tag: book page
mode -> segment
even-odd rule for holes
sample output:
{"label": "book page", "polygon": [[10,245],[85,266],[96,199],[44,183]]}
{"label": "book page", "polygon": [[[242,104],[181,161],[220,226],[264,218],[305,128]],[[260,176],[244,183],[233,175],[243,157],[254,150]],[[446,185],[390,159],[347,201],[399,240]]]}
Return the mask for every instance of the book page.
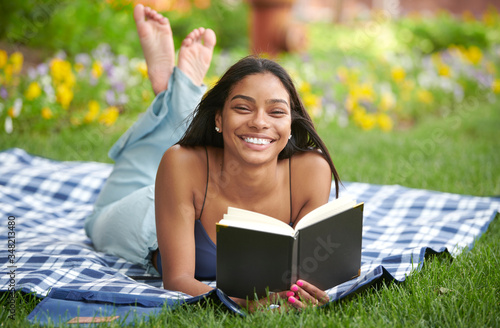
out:
{"label": "book page", "polygon": [[293,236],[295,231],[292,227],[281,221],[269,216],[255,212],[231,207],[228,208],[228,213],[224,215],[223,219],[218,224],[255,230],[275,233]]}
{"label": "book page", "polygon": [[337,214],[355,206],[357,201],[349,198],[338,198],[334,200],[317,208],[304,216],[297,224],[295,228],[297,231],[301,229],[321,221]]}

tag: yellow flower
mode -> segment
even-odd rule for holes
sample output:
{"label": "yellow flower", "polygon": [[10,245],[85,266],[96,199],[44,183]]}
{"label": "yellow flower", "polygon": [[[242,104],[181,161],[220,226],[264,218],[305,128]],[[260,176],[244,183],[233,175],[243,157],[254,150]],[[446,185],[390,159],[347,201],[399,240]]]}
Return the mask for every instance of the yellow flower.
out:
{"label": "yellow flower", "polygon": [[137,70],[139,71],[143,78],[147,78],[148,76],[148,69],[146,63],[144,61],[140,61],[137,66]]}
{"label": "yellow flower", "polygon": [[217,83],[219,79],[219,77],[214,75],[213,76],[207,77],[205,77],[204,82],[204,84],[208,86],[209,90],[210,89],[215,86],[216,82]]}
{"label": "yellow flower", "polygon": [[114,106],[111,106],[106,109],[101,115],[99,119],[99,122],[105,125],[110,126],[114,124],[118,117],[119,113],[118,108]]}
{"label": "yellow flower", "polygon": [[311,85],[309,83],[305,82],[301,83],[301,84],[299,88],[299,92],[302,93],[310,93],[311,91]]}
{"label": "yellow flower", "polygon": [[321,101],[320,97],[317,96],[311,93],[308,93],[303,96],[304,105],[306,108],[311,107],[315,107],[319,106]]}
{"label": "yellow flower", "polygon": [[345,101],[344,105],[347,111],[349,112],[353,112],[355,108],[359,107],[359,103],[358,103],[357,99],[353,98],[352,96],[348,95]]}
{"label": "yellow flower", "polygon": [[375,125],[376,124],[376,120],[374,115],[370,113],[367,113],[365,109],[359,106],[354,109],[353,114],[353,118],[354,122],[364,130],[368,130],[372,129]]}
{"label": "yellow flower", "polygon": [[92,68],[91,73],[93,77],[98,78],[102,75],[103,71],[103,68],[100,62],[101,61],[95,61],[92,66]]}
{"label": "yellow flower", "polygon": [[321,112],[321,98],[311,93],[308,93],[303,96],[304,105],[309,114],[313,117],[314,117],[318,116]]}
{"label": "yellow flower", "polygon": [[399,82],[403,81],[405,78],[406,74],[405,70],[401,67],[397,66],[399,67],[396,67],[392,68],[391,73],[391,75],[394,81],[398,83]]}
{"label": "yellow flower", "polygon": [[23,65],[23,61],[24,59],[22,53],[18,52],[15,52],[11,55],[10,60],[11,61],[13,68],[13,72],[14,74],[18,74],[21,70]]}
{"label": "yellow flower", "polygon": [[439,75],[448,77],[451,76],[451,70],[449,66],[445,64],[440,64],[438,67],[438,73]]}
{"label": "yellow flower", "polygon": [[85,66],[81,63],[77,63],[74,65],[75,71],[79,73],[80,72],[84,69]]}
{"label": "yellow flower", "polygon": [[417,96],[419,101],[425,104],[430,104],[432,103],[434,99],[432,93],[427,90],[423,89],[422,89],[417,92]]}
{"label": "yellow flower", "polygon": [[375,98],[375,93],[371,84],[367,83],[362,83],[364,84],[360,84],[352,85],[349,93],[353,98],[366,101],[373,102]]}
{"label": "yellow flower", "polygon": [[0,50],[0,68],[2,68],[6,65],[8,57],[8,56],[7,52],[1,49]]}
{"label": "yellow flower", "polygon": [[89,122],[95,121],[99,113],[100,109],[99,103],[97,101],[93,100],[91,100],[88,105],[89,109],[87,113],[84,118],[84,122],[87,123],[91,123]]}
{"label": "yellow flower", "polygon": [[481,62],[483,55],[480,49],[476,46],[472,46],[462,52],[467,61],[468,61],[473,64],[476,65]]}
{"label": "yellow flower", "polygon": [[7,111],[8,116],[12,118],[15,118],[19,116],[21,112],[23,104],[23,102],[21,98],[17,98],[14,102],[13,106]]}
{"label": "yellow flower", "polygon": [[5,79],[5,81],[7,84],[11,82],[13,73],[13,66],[11,64],[7,64],[4,69]]}
{"label": "yellow flower", "polygon": [[59,102],[64,109],[68,109],[69,105],[70,104],[72,100],[74,95],[72,90],[66,84],[62,84],[57,87],[56,92],[56,101]]}
{"label": "yellow flower", "polygon": [[66,84],[70,88],[74,86],[75,81],[75,77],[73,73],[71,68],[71,64],[67,61],[58,58],[54,58],[50,64],[50,70],[55,86],[62,84]]}
{"label": "yellow flower", "polygon": [[382,130],[386,132],[391,131],[393,127],[393,122],[389,115],[388,115],[384,113],[378,113],[376,117],[377,123],[378,125],[381,129]]}
{"label": "yellow flower", "polygon": [[34,82],[31,82],[27,89],[25,93],[25,97],[29,100],[33,100],[37,98],[41,95],[41,91],[42,91],[40,86],[37,81],[32,81]]}
{"label": "yellow flower", "polygon": [[53,114],[50,108],[48,107],[43,107],[41,111],[41,114],[42,118],[47,120],[52,118],[53,116]]}
{"label": "yellow flower", "polygon": [[492,84],[492,91],[495,93],[500,93],[500,79],[495,79]]}

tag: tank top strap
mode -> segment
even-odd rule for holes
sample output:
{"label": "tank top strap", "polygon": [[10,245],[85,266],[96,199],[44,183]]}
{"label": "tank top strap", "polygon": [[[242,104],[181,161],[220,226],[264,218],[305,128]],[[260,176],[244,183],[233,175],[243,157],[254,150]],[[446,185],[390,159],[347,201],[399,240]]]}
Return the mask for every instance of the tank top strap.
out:
{"label": "tank top strap", "polygon": [[292,184],[291,177],[292,179],[291,170],[291,157],[289,157],[289,188],[290,206],[290,222],[289,224],[292,228],[296,220],[293,220],[292,199],[292,191],[291,182]]}
{"label": "tank top strap", "polygon": [[203,203],[202,206],[198,220],[201,220],[202,215],[206,200],[208,190],[209,178],[209,162],[208,151],[206,146],[204,146],[206,155],[207,163],[207,173],[206,186]]}

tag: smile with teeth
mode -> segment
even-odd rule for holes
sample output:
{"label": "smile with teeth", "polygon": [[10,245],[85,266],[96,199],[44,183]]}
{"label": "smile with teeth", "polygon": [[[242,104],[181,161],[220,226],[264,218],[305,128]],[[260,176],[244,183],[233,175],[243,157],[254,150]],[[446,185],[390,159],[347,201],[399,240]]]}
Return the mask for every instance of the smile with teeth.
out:
{"label": "smile with teeth", "polygon": [[250,137],[247,137],[243,138],[245,142],[260,145],[265,145],[271,143],[272,141],[271,139],[255,138]]}

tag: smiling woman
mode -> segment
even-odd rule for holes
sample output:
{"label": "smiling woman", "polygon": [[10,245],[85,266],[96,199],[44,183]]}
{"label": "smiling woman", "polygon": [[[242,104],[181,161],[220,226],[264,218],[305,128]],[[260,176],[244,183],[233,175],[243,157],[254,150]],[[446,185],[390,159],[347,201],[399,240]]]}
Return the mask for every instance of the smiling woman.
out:
{"label": "smiling woman", "polygon": [[[229,206],[256,211],[276,218],[293,226],[306,214],[329,200],[332,174],[338,189],[339,179],[327,149],[317,134],[289,75],[281,66],[270,60],[253,57],[244,58],[231,67],[214,87],[204,95],[201,83],[210,63],[216,35],[209,29],[197,28],[186,37],[179,52],[178,65],[174,67],[174,51],[168,19],[141,5],[136,7],[135,17],[148,66],[162,69],[149,69],[149,76],[157,96],[147,111],[110,150],[110,157],[115,160],[115,166],[96,202],[93,214],[87,219],[85,228],[96,248],[143,265],[163,278],[164,288],[195,295],[206,293],[212,288],[200,281],[215,278],[216,226]],[[299,308],[328,302],[327,293],[300,279],[286,291],[273,294],[272,301],[287,299],[290,306]],[[235,299],[240,305],[253,306],[261,303]],[[185,126],[186,118],[191,118],[190,126]]]}

